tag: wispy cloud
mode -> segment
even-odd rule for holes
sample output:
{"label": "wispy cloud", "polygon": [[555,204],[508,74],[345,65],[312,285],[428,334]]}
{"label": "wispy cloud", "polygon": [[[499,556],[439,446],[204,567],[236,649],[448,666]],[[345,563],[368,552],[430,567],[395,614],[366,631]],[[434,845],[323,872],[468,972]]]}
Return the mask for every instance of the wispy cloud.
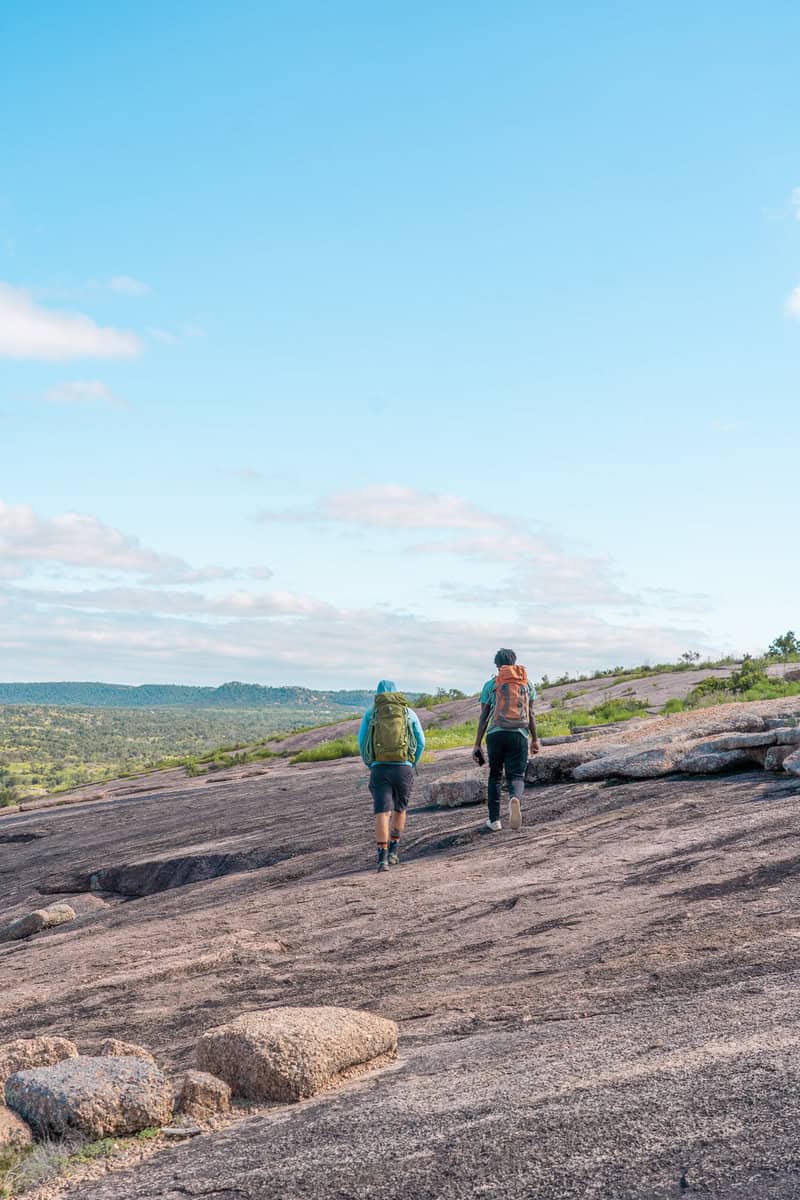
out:
{"label": "wispy cloud", "polygon": [[87,315],[45,308],[35,303],[27,293],[0,282],[0,358],[57,361],[73,358],[129,358],[141,353],[141,342],[132,332],[99,326]]}
{"label": "wispy cloud", "polygon": [[111,290],[118,294],[134,297],[139,297],[147,295],[152,291],[151,287],[147,284],[133,277],[126,275],[118,275],[111,278],[108,285]]}
{"label": "wispy cloud", "polygon": [[319,501],[316,506],[306,510],[261,511],[257,519],[263,522],[284,521],[305,523],[332,522],[365,527],[401,529],[434,529],[495,530],[507,528],[512,524],[509,519],[482,510],[460,496],[422,491],[395,485],[384,485],[335,493]]}
{"label": "wispy cloud", "polygon": [[127,407],[127,402],[116,394],[103,382],[99,380],[77,380],[62,382],[51,387],[44,395],[48,403],[64,405],[94,405],[117,409]]}

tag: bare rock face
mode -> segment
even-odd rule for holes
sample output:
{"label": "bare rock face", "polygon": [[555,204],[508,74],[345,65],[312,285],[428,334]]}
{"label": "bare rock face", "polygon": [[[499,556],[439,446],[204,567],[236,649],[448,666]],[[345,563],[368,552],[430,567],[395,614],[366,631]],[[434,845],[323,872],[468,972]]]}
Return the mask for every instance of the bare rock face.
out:
{"label": "bare rock face", "polygon": [[76,915],[71,906],[62,903],[52,905],[47,908],[34,911],[11,922],[0,929],[0,943],[28,938],[46,929],[74,920]]}
{"label": "bare rock face", "polygon": [[137,1057],[155,1065],[155,1060],[152,1054],[145,1048],[139,1045],[122,1041],[114,1038],[103,1040],[100,1050],[101,1056],[124,1057]]}
{"label": "bare rock face", "polygon": [[785,760],[796,751],[796,745],[779,745],[769,747],[765,755],[764,766],[765,770],[771,772],[778,772],[782,770]]}
{"label": "bare rock face", "polygon": [[60,1037],[38,1037],[30,1039],[18,1039],[0,1047],[0,1083],[15,1073],[29,1068],[52,1065],[67,1059],[78,1057],[79,1052],[77,1046],[70,1040]]}
{"label": "bare rock face", "polygon": [[0,1153],[5,1150],[21,1150],[32,1143],[32,1134],[29,1126],[5,1105],[0,1102]]}
{"label": "bare rock face", "polygon": [[343,1071],[396,1052],[398,1028],[395,1023],[365,1012],[335,1007],[278,1008],[245,1014],[228,1024],[208,1031],[199,1041],[196,1054],[198,1066],[225,1080],[236,1094],[255,1100],[297,1101],[328,1088]]}
{"label": "bare rock face", "polygon": [[800,750],[797,750],[783,760],[783,766],[784,770],[796,776],[800,776]]}
{"label": "bare rock face", "polygon": [[144,1128],[169,1123],[172,1115],[172,1092],[168,1081],[157,1067],[138,1057],[72,1057],[55,1065],[20,1071],[6,1080],[6,1103],[42,1136],[61,1136],[70,1131],[77,1131],[93,1139],[135,1133]]}
{"label": "bare rock face", "polygon": [[485,776],[477,772],[461,771],[437,780],[425,787],[424,794],[427,802],[442,807],[455,807],[479,804],[485,804],[487,800],[487,781]]}
{"label": "bare rock face", "polygon": [[784,727],[776,730],[776,741],[777,745],[781,745],[800,746],[800,728],[794,727]]}
{"label": "bare rock face", "polygon": [[231,1088],[222,1080],[206,1072],[190,1070],[186,1073],[176,1099],[175,1112],[200,1120],[207,1120],[216,1115],[230,1112]]}
{"label": "bare rock face", "polygon": [[557,750],[553,752],[548,750],[529,759],[526,772],[526,782],[530,784],[551,784],[571,779],[575,768],[587,763],[606,757],[610,754],[622,751],[621,747],[608,745],[598,746],[583,745]]}
{"label": "bare rock face", "polygon": [[775,744],[778,740],[778,729],[763,731],[725,734],[701,741],[693,742],[691,746],[692,752],[707,753],[713,753],[764,747],[768,747]]}

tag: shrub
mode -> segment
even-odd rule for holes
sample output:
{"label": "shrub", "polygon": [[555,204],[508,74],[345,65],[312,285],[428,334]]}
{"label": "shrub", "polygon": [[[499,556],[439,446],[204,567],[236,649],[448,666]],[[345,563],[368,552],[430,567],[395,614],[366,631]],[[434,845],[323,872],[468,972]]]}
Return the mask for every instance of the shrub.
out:
{"label": "shrub", "polygon": [[297,753],[290,759],[290,763],[316,762],[333,760],[345,757],[353,757],[359,755],[358,741],[356,736],[348,736],[325,742]]}
{"label": "shrub", "polygon": [[687,705],[685,701],[677,698],[672,698],[665,703],[662,709],[662,714],[666,715],[686,711]]}

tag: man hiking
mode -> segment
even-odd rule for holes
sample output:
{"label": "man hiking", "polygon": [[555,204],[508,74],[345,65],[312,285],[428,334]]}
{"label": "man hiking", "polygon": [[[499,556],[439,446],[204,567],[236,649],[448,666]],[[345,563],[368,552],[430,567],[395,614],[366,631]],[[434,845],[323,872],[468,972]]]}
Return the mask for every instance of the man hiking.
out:
{"label": "man hiking", "polygon": [[403,694],[397,691],[395,683],[389,680],[381,680],[377,686],[374,705],[365,712],[358,735],[359,749],[363,760],[370,770],[369,788],[372,795],[378,857],[377,870],[384,871],[399,862],[399,845],[406,821],[406,811],[413,789],[416,766],[425,748],[424,734],[418,718]]}
{"label": "man hiking", "polygon": [[540,750],[533,709],[535,690],[524,667],[516,664],[516,653],[512,650],[502,647],[495,656],[494,662],[498,669],[496,677],[487,681],[480,694],[481,709],[472,757],[481,766],[485,761],[481,747],[485,732],[489,762],[488,805],[487,830],[501,831],[500,808],[501,780],[504,769],[510,796],[510,826],[514,831],[522,828],[521,800],[529,751],[528,738],[530,733],[530,754],[538,754]]}

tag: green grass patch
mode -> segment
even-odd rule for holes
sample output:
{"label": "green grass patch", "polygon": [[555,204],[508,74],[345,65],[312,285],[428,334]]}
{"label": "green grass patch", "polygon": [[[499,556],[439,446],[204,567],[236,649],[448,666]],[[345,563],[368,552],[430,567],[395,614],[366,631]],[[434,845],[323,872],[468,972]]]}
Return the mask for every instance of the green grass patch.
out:
{"label": "green grass patch", "polygon": [[299,763],[329,761],[349,757],[354,757],[360,755],[357,736],[348,736],[325,742],[313,747],[300,751],[289,760],[293,764]]}
{"label": "green grass patch", "polygon": [[678,698],[672,698],[663,705],[661,712],[666,715],[682,712],[687,710],[687,705],[685,701]]}

